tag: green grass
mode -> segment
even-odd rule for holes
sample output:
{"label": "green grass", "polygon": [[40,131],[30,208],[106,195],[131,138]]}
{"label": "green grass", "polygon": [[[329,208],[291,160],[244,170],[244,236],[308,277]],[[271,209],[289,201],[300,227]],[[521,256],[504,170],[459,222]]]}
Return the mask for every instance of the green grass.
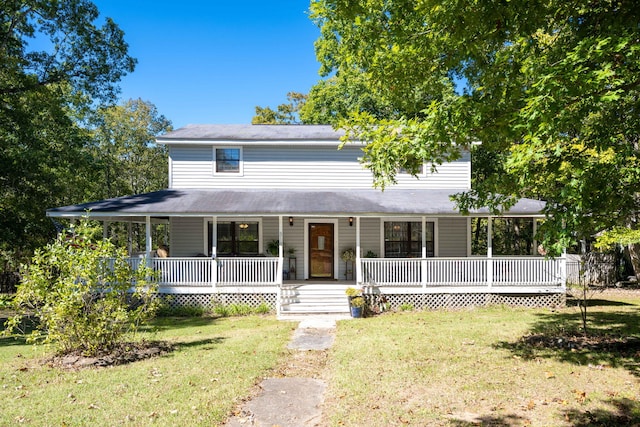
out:
{"label": "green grass", "polygon": [[[640,419],[640,293],[600,293],[591,300],[588,314],[593,336],[632,337],[631,346],[589,349],[537,344],[526,337],[569,338],[580,329],[579,309],[571,305],[563,309],[514,309],[503,307],[453,311],[408,311],[340,322],[324,375],[328,385],[323,411],[323,426],[470,426],[474,425],[539,426],[639,425]],[[64,426],[97,425],[221,425],[236,405],[253,393],[255,385],[277,365],[290,362],[286,345],[296,324],[276,321],[273,317],[251,315],[226,318],[158,318],[153,326],[156,332],[145,332],[147,338],[167,340],[176,344],[176,351],[165,356],[121,366],[71,372],[38,364],[46,355],[43,350],[10,338],[0,338],[0,425]]]}
{"label": "green grass", "polygon": [[590,306],[590,323],[595,334],[612,334],[637,339],[629,351],[588,350],[529,345],[522,338],[530,335],[553,336],[579,330],[580,324],[578,308],[570,306],[563,310],[494,308],[454,311],[402,312],[356,321],[344,321],[339,324],[336,340],[329,356],[329,388],[326,396],[325,411],[327,425],[361,426],[424,425],[462,426],[481,425],[537,426],[586,425],[637,425],[640,421],[640,326],[637,321],[640,310],[640,294],[630,297],[616,297],[614,301],[601,296]]}
{"label": "green grass", "polygon": [[144,333],[150,339],[168,340],[176,345],[176,351],[164,356],[130,364],[108,368],[94,368],[71,372],[41,365],[38,361],[46,356],[42,349],[27,345],[12,338],[0,338],[0,425],[60,426],[113,425],[157,426],[184,425],[221,425],[237,403],[251,394],[252,387],[272,368],[277,365],[283,356],[294,325],[276,320],[272,317],[249,316],[238,318],[214,319],[210,318],[158,318],[154,324],[155,332]]}

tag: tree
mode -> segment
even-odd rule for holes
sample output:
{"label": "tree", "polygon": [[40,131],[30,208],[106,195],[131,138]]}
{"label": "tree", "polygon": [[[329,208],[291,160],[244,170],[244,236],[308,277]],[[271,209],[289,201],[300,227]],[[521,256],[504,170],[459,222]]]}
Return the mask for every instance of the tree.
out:
{"label": "tree", "polygon": [[640,178],[639,142],[640,132],[640,72],[639,10],[635,2],[622,0],[581,0],[569,3],[558,0],[526,2],[395,1],[371,0],[348,2],[337,0],[316,0],[311,3],[312,17],[322,30],[315,47],[325,75],[333,72],[354,75],[354,69],[377,95],[391,104],[399,116],[380,119],[369,113],[356,112],[339,124],[347,129],[347,140],[358,139],[368,142],[363,162],[372,170],[378,187],[392,183],[398,167],[425,162],[437,164],[457,158],[460,148],[469,148],[474,141],[481,141],[485,159],[492,159],[483,180],[475,180],[473,189],[456,197],[461,211],[486,204],[496,213],[510,206],[519,196],[545,199],[547,219],[539,230],[549,251],[554,254],[577,239],[616,226],[637,228]]}
{"label": "tree", "polygon": [[23,259],[33,248],[41,246],[53,236],[54,228],[44,214],[46,207],[69,204],[85,199],[91,184],[92,159],[85,146],[88,135],[73,119],[75,106],[68,104],[72,98],[66,85],[40,87],[37,91],[12,95],[11,108],[5,106],[0,113],[0,250],[6,251],[11,258]]}
{"label": "tree", "polygon": [[[100,14],[94,4],[87,0],[43,1],[37,0],[2,2],[0,18],[0,54],[2,65],[0,69],[0,96],[4,97],[35,91],[39,88],[68,82],[75,90],[101,100],[114,100],[117,92],[116,82],[126,74],[133,71],[136,61],[128,55],[128,46],[124,41],[122,30],[108,17],[100,28],[94,24]],[[30,49],[31,46],[46,46],[43,50]]]}
{"label": "tree", "polygon": [[109,240],[103,240],[98,228],[93,228],[87,219],[83,219],[79,226],[70,228],[42,250],[37,250],[29,266],[25,268],[23,280],[19,286],[13,302],[18,314],[9,320],[7,333],[15,332],[23,323],[25,316],[33,315],[37,320],[35,328],[28,336],[29,340],[36,343],[53,344],[58,352],[64,354],[75,352],[93,356],[112,350],[154,313],[157,307],[157,284],[151,281],[154,273],[143,262],[136,270],[128,263],[126,251],[115,247]]}
{"label": "tree", "polygon": [[379,119],[393,117],[396,113],[392,105],[374,92],[368,87],[363,76],[359,73],[351,75],[347,73],[340,73],[325,79],[321,80],[311,88],[305,102],[300,109],[300,117],[302,122],[306,124],[336,124],[341,120],[346,119],[352,112],[366,112]]}
{"label": "tree", "polygon": [[156,136],[172,130],[170,121],[158,112],[156,106],[151,103],[138,99],[125,101],[122,105],[99,108],[94,119],[95,127],[93,133],[93,154],[98,160],[99,178],[95,180],[98,185],[95,196],[99,199],[156,191],[167,188],[168,183],[166,171],[167,155],[166,147],[155,143]]}
{"label": "tree", "polygon": [[100,103],[114,100],[118,89],[116,84],[123,75],[133,71],[136,60],[128,56],[128,47],[123,38],[123,33],[109,17],[100,27],[96,26],[98,11],[94,4],[86,0],[46,1],[36,0],[4,1],[0,7],[0,251],[19,258],[50,239],[55,231],[43,211],[48,207],[80,202],[88,199],[92,188],[90,184],[94,173],[92,156],[86,147],[90,135],[84,128],[90,110]]}
{"label": "tree", "polygon": [[279,104],[276,110],[271,109],[273,108],[256,106],[255,109],[256,114],[252,119],[252,124],[295,124],[299,123],[298,113],[306,100],[306,95],[296,92],[288,92],[287,97],[288,103]]}
{"label": "tree", "polygon": [[[156,136],[172,130],[170,121],[158,112],[156,106],[151,103],[137,99],[126,101],[120,105],[100,108],[93,117],[93,126],[91,152],[95,162],[95,172],[91,199],[93,200],[157,191],[168,187],[166,168],[168,155],[165,145],[156,145]],[[122,223],[109,225],[109,234],[115,243],[124,246],[131,237],[132,250],[143,250],[145,243],[145,232],[142,224],[133,224],[131,230]],[[165,226],[157,226],[155,236],[159,242]]]}

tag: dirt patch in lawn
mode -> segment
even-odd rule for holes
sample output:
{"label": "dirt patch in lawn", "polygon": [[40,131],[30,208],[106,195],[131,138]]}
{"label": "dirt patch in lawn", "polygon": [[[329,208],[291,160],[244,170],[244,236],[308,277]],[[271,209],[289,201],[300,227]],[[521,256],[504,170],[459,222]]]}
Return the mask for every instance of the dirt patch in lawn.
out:
{"label": "dirt patch in lawn", "polygon": [[640,357],[640,339],[633,337],[625,337],[605,335],[597,336],[590,335],[588,336],[572,334],[558,334],[552,335],[541,333],[524,336],[520,341],[522,344],[536,348],[542,348],[561,349],[579,351],[584,350],[598,352],[614,352],[621,356],[627,356]]}
{"label": "dirt patch in lawn", "polygon": [[116,366],[163,355],[168,353],[174,350],[174,346],[168,342],[156,341],[143,341],[139,342],[132,342],[120,344],[109,352],[105,352],[96,356],[85,356],[78,352],[62,355],[58,355],[44,360],[44,364],[53,367],[57,367],[68,370],[75,370],[98,367]]}
{"label": "dirt patch in lawn", "polygon": [[285,358],[283,362],[273,370],[273,376],[277,378],[291,378],[295,377],[319,379],[323,378],[328,359],[328,352],[325,350],[309,350],[305,351],[290,351]]}

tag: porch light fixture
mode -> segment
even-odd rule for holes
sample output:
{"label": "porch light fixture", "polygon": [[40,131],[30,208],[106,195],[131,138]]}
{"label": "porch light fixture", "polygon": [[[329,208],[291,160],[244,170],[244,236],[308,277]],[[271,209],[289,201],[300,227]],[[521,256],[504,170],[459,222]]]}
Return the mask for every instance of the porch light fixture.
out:
{"label": "porch light fixture", "polygon": [[239,224],[239,228],[244,230],[248,228],[249,226],[249,224],[244,222]]}
{"label": "porch light fixture", "polygon": [[292,226],[294,225],[293,217],[290,216],[288,220],[289,220],[289,225]]}
{"label": "porch light fixture", "polygon": [[353,226],[353,217],[349,217],[349,226]]}

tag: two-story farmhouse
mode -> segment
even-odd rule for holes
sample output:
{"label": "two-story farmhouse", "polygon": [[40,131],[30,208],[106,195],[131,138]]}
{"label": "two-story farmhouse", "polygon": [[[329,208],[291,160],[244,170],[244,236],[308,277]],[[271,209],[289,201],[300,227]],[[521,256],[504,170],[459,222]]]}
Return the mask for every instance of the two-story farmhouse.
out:
{"label": "two-story farmhouse", "polygon": [[[348,311],[344,290],[349,286],[362,286],[372,299],[381,294],[392,307],[407,303],[415,307],[461,306],[494,303],[521,305],[551,305],[564,303],[564,259],[546,259],[535,253],[535,243],[527,256],[495,256],[492,252],[492,219],[486,210],[463,216],[456,211],[449,195],[471,188],[471,158],[466,151],[460,160],[439,166],[435,174],[427,164],[418,179],[400,172],[397,185],[382,191],[372,188],[372,174],[360,164],[362,144],[350,143],[338,151],[340,133],[329,126],[313,125],[189,125],[156,139],[169,148],[169,188],[165,190],[52,209],[47,212],[50,217],[82,217],[88,210],[93,220],[141,222],[147,224],[147,259],[160,273],[161,293],[174,295],[174,303],[205,304],[211,301],[255,303],[267,302],[280,312],[321,312]],[[152,257],[151,224],[164,221],[170,224],[169,257]],[[505,215],[511,218],[531,218],[533,228],[544,204],[524,198]],[[485,218],[487,242],[484,254],[471,253],[472,219]],[[132,258],[133,263],[145,258]]]}

